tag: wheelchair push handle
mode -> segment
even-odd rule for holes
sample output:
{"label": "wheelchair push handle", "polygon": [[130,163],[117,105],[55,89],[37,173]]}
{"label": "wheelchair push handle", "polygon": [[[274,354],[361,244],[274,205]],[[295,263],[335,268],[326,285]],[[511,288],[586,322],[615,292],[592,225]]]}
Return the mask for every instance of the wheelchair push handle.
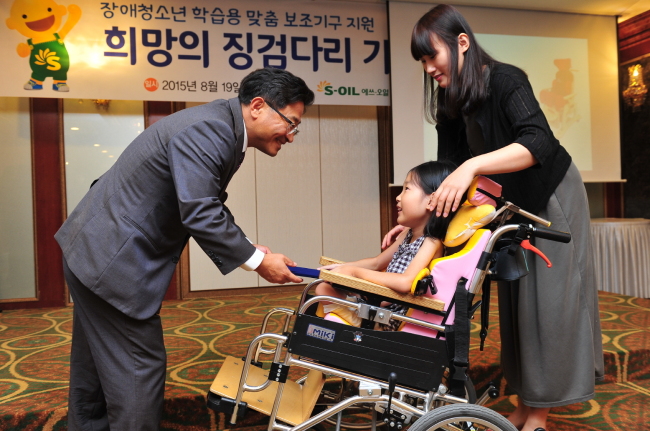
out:
{"label": "wheelchair push handle", "polygon": [[564,243],[569,243],[571,240],[571,234],[566,232],[554,230],[542,227],[533,227],[532,230],[533,234],[535,237],[549,240]]}
{"label": "wheelchair push handle", "polygon": [[547,227],[551,226],[551,222],[542,218],[522,209],[517,207],[516,212],[521,215],[535,222]]}

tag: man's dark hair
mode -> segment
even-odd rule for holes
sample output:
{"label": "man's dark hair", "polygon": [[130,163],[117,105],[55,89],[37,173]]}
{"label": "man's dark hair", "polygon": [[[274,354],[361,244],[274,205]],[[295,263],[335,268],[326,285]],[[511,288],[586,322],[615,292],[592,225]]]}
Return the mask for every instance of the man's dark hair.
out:
{"label": "man's dark hair", "polygon": [[244,105],[249,105],[253,98],[260,97],[277,109],[281,109],[290,104],[298,102],[303,102],[306,107],[311,105],[314,100],[314,93],[307,86],[304,80],[285,70],[267,67],[253,71],[242,80],[239,90],[239,100]]}

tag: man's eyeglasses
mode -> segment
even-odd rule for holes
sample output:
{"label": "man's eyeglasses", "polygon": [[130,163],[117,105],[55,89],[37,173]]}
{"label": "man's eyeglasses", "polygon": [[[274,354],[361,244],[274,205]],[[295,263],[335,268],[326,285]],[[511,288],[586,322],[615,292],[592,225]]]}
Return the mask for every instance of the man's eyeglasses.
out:
{"label": "man's eyeglasses", "polygon": [[295,135],[299,134],[298,125],[296,124],[276,109],[270,104],[267,101],[267,105],[274,111],[279,115],[280,115],[282,119],[288,123],[287,126],[287,135]]}

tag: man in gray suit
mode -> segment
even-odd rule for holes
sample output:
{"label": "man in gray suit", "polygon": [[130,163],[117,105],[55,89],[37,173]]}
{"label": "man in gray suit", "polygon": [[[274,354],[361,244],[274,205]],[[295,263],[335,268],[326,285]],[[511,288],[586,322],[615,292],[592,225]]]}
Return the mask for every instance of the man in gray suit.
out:
{"label": "man in gray suit", "polygon": [[175,113],[150,126],[129,145],[111,169],[101,176],[71,214],[55,236],[63,251],[65,276],[75,305],[71,354],[68,426],[70,430],[157,430],[162,413],[166,360],[159,310],[180,254],[191,235],[224,275],[239,267],[255,271],[266,280],[275,283],[302,282],[287,269],[296,264],[284,255],[271,253],[268,248],[250,243],[225,205],[227,185],[242,162],[247,146],[274,157],[285,143],[293,141],[306,107],[313,103],[314,95],[303,80],[284,70],[268,68],[254,71],[242,80],[238,98],[216,101]]}

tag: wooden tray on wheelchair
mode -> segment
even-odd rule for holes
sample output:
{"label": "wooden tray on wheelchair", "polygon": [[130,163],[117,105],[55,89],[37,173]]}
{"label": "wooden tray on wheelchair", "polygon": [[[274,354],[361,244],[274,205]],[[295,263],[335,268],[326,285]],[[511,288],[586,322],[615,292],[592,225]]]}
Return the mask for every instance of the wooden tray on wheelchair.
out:
{"label": "wooden tray on wheelchair", "polygon": [[350,288],[358,292],[363,292],[379,296],[384,297],[388,300],[392,300],[409,305],[410,304],[419,309],[430,309],[440,311],[445,311],[445,303],[439,300],[422,296],[415,296],[409,293],[407,294],[398,293],[387,287],[361,279],[325,270],[321,270],[320,274],[320,278],[325,281]]}

